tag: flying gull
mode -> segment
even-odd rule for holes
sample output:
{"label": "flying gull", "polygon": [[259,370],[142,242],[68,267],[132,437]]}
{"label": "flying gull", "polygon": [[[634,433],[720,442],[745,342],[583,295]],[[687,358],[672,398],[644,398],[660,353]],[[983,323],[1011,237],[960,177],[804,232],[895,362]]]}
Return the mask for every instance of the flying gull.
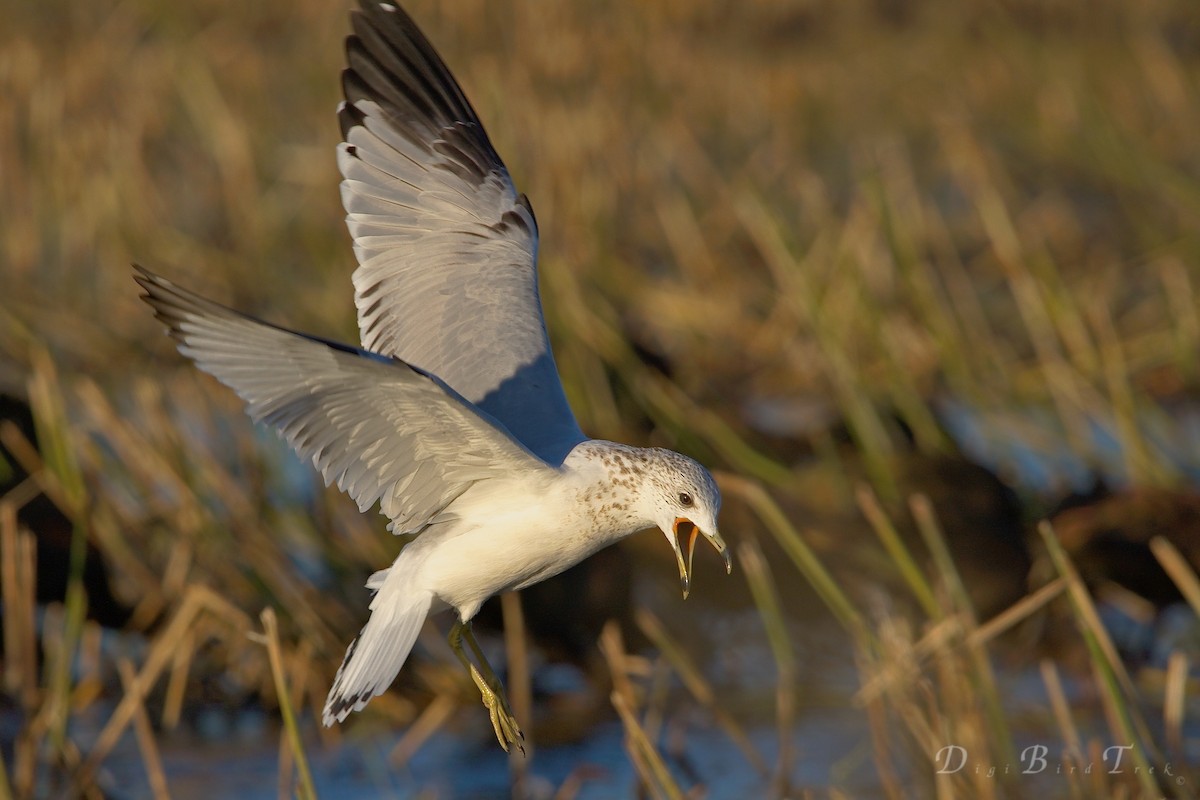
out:
{"label": "flying gull", "polygon": [[410,537],[391,567],[374,573],[365,585],[374,592],[369,620],[348,650],[324,706],[324,724],[341,721],[387,689],[401,669],[427,616],[446,608],[458,613],[447,640],[474,680],[503,749],[524,739],[502,687],[471,633],[471,620],[488,597],[538,583],[636,531],[659,527],[675,553],[686,598],[696,536],[704,536],[731,567],[729,552],[717,529],[720,493],[706,468],[677,452],[589,439],[582,433],[566,399],[548,342],[537,285],[538,231],[531,204],[516,188],[461,88],[411,18],[394,4],[364,2],[352,16],[339,117],[344,141],[338,147],[342,197],[359,267],[353,273],[361,349],[274,326],[210,301],[135,265],[144,296],[186,356],[241,396],[252,419],[276,428],[294,449],[366,510],[378,502],[393,534]]}

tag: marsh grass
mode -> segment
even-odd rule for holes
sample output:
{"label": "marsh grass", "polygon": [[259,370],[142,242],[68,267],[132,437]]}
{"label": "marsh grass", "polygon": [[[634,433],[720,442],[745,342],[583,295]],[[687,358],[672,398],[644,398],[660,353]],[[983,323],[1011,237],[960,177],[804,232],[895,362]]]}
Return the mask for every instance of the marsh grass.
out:
{"label": "marsh grass", "polygon": [[[540,219],[543,297],[565,387],[586,430],[599,437],[678,447],[719,469],[738,541],[739,571],[776,671],[774,758],[765,756],[705,673],[703,657],[647,611],[636,622],[655,654],[628,652],[615,625],[600,640],[632,765],[652,797],[684,797],[704,792],[673,709],[700,707],[775,794],[855,795],[851,789],[791,785],[806,744],[788,737],[805,710],[788,587],[808,583],[849,641],[859,687],[851,702],[869,730],[876,791],[888,797],[1025,796],[1023,779],[935,774],[930,759],[947,741],[993,764],[1019,756],[1030,716],[1000,673],[1012,632],[1065,613],[1087,668],[1038,661],[1045,711],[1032,722],[1083,764],[1110,740],[1137,742],[1133,758],[1186,760],[1195,686],[1192,653],[1175,653],[1157,685],[1122,664],[1071,561],[1046,525],[1035,538],[1053,574],[999,617],[977,620],[930,503],[904,489],[903,454],[954,452],[950,410],[967,407],[978,424],[963,445],[1019,484],[1032,521],[1078,482],[1063,458],[1129,486],[1183,487],[1200,469],[1174,423],[1200,379],[1200,159],[1200,13],[1192,3],[767,3],[545,4],[473,1],[407,4],[460,78]],[[132,729],[151,796],[170,796],[159,747],[198,705],[253,700],[281,712],[279,794],[315,795],[305,750],[335,748],[348,737],[315,724],[329,679],[366,610],[362,578],[395,556],[380,521],[326,489],[244,419],[238,402],[176,355],[138,299],[127,265],[134,259],[253,315],[349,341],[356,337],[333,151],[345,9],[325,2],[21,3],[6,9],[0,43],[0,273],[0,384],[29,398],[37,423],[37,446],[0,424],[0,440],[31,477],[0,498],[0,574],[4,575],[4,687],[21,725],[0,753],[0,798],[102,793],[106,758]],[[362,729],[407,730],[390,757],[397,767],[478,698],[436,655],[413,664],[402,690],[375,699]],[[834,510],[867,524],[898,575],[901,601],[878,603],[843,580],[840,550],[814,547]],[[71,520],[67,595],[42,613],[34,603],[34,542],[15,512],[41,491]],[[113,661],[86,613],[82,554],[88,541],[103,552],[145,644]],[[1041,788],[1071,797],[1186,795],[1194,786],[1154,785],[1144,769],[1136,776],[1092,772]],[[1159,538],[1153,550],[1192,607],[1200,610],[1200,586],[1178,548]],[[794,421],[772,429],[752,409],[763,400],[781,405]],[[1104,721],[1098,727],[1080,696],[1097,696]],[[226,694],[214,700],[198,688],[217,676]],[[915,519],[920,551],[898,532]],[[574,774],[558,791],[569,798],[585,778]],[[104,718],[85,742],[81,719]],[[829,431],[840,419],[852,446]]]}

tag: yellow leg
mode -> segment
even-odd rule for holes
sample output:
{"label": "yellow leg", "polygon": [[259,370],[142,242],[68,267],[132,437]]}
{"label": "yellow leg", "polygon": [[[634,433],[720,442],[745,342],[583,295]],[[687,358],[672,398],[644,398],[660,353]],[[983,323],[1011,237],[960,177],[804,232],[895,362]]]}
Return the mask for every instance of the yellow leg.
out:
{"label": "yellow leg", "polygon": [[[524,737],[510,708],[502,685],[481,650],[473,635],[470,623],[456,621],[448,635],[448,642],[453,652],[470,674],[481,694],[483,704],[487,707],[496,736],[502,748],[508,753],[510,743],[515,743],[524,755],[523,741]],[[462,644],[464,637],[479,663],[479,667],[472,663],[463,650]]]}

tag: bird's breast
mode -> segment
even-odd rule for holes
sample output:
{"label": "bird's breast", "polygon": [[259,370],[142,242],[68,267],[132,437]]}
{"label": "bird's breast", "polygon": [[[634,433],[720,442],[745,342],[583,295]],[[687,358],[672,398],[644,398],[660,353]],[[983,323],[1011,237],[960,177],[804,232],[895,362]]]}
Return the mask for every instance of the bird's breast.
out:
{"label": "bird's breast", "polygon": [[536,494],[512,490],[464,495],[452,506],[456,519],[427,539],[425,533],[410,545],[412,556],[422,558],[423,583],[440,599],[458,610],[463,619],[471,618],[486,598],[501,592],[526,587],[564,571],[621,536],[613,536],[610,512],[599,513],[580,502],[577,492],[551,489]]}

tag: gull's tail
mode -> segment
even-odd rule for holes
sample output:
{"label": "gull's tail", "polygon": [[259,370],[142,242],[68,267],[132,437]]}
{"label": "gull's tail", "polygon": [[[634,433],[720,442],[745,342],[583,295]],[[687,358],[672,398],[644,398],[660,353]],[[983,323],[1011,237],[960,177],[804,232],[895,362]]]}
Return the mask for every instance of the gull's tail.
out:
{"label": "gull's tail", "polygon": [[433,596],[428,590],[414,589],[411,584],[411,573],[398,563],[391,568],[374,573],[366,587],[377,590],[371,604],[371,616],[357,638],[351,643],[328,696],[323,713],[323,721],[326,726],[342,721],[353,711],[361,710],[372,698],[381,694],[389,687],[407,658],[431,607]]}

